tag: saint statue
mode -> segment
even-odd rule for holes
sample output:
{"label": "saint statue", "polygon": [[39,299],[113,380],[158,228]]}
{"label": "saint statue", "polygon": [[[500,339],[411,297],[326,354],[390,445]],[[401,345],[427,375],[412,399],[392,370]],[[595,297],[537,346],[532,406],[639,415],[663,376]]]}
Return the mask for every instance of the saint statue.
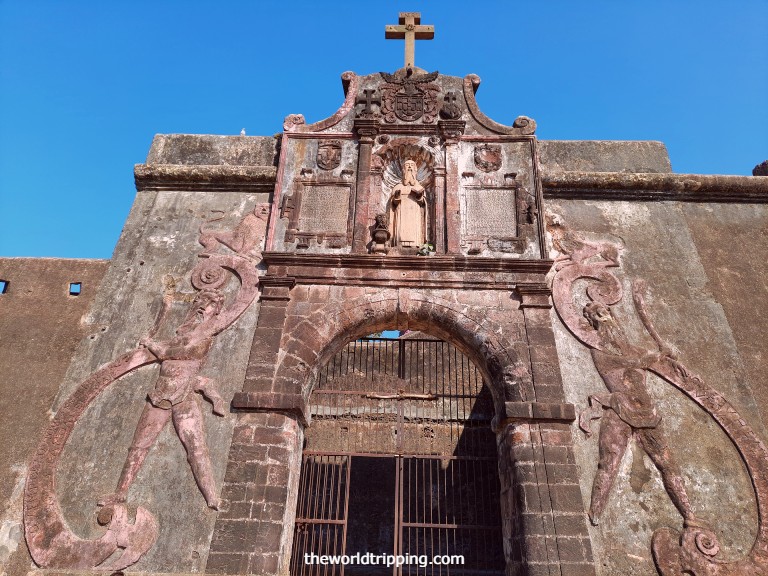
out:
{"label": "saint statue", "polygon": [[407,160],[404,164],[402,183],[396,185],[391,198],[393,246],[405,248],[420,248],[426,241],[426,208],[425,189],[419,182],[417,178],[417,166],[415,161]]}

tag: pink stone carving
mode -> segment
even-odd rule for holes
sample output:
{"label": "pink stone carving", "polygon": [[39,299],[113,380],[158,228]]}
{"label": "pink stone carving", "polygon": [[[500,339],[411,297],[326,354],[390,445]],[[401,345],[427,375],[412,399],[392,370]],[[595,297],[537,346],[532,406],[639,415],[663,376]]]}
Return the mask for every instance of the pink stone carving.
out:
{"label": "pink stone carving", "polygon": [[402,181],[394,187],[391,200],[393,214],[391,219],[393,240],[396,246],[406,248],[417,248],[426,242],[425,234],[426,228],[426,209],[425,188],[419,182],[417,178],[417,163],[413,160],[409,159],[404,162]]}
{"label": "pink stone carving", "polygon": [[285,118],[283,126],[286,132],[297,132],[301,133],[312,132],[320,132],[328,129],[338,124],[354,108],[358,91],[360,81],[358,76],[353,72],[347,71],[341,74],[342,85],[344,89],[345,99],[341,106],[332,116],[311,124],[307,124],[303,115],[299,114],[290,114]]}
{"label": "pink stone carving", "polygon": [[496,122],[485,115],[480,109],[475,98],[475,94],[481,82],[480,77],[474,74],[470,74],[464,78],[463,85],[463,91],[468,110],[472,116],[479,124],[497,134],[522,135],[530,135],[534,134],[537,126],[534,120],[525,116],[518,117],[514,122],[512,127],[503,125]]}
{"label": "pink stone carving", "polygon": [[[56,496],[56,469],[58,461],[76,422],[93,399],[110,384],[122,376],[157,359],[146,349],[137,349],[122,356],[94,373],[80,385],[61,407],[49,425],[31,461],[24,494],[24,521],[27,546],[33,559],[40,567],[57,568],[120,570],[134,563],[154,544],[158,529],[156,521],[145,508],[138,507],[134,524],[129,523],[125,504],[117,504],[102,512],[101,519],[108,531],[97,540],[80,539],[68,529]],[[122,555],[114,561],[104,562],[119,549],[123,549]]]}
{"label": "pink stone carving", "polygon": [[[549,220],[554,246],[563,254],[556,259],[552,290],[555,307],[563,323],[582,342],[591,348],[594,362],[610,393],[590,397],[590,409],[581,414],[580,427],[589,434],[591,420],[602,418],[599,441],[600,463],[593,487],[590,517],[595,523],[605,505],[620,460],[633,434],[660,470],[666,491],[683,517],[683,529],[661,528],[654,533],[651,546],[657,569],[662,576],[768,576],[768,450],[754,431],[722,395],[685,367],[655,329],[647,312],[643,296],[645,283],[637,280],[633,283],[632,298],[639,319],[658,346],[658,351],[632,345],[611,312],[611,306],[622,300],[622,285],[611,269],[620,267],[620,246],[611,242],[593,242],[566,228],[560,222]],[[693,514],[679,471],[670,453],[661,428],[661,417],[645,387],[645,377],[649,370],[680,390],[710,415],[727,434],[739,452],[751,477],[758,505],[758,532],[754,545],[746,558],[731,563],[717,560],[720,547],[715,533]],[[579,310],[574,294],[577,280],[586,280],[589,302]]]}
{"label": "pink stone carving", "polygon": [[[187,315],[173,337],[166,341],[156,341],[154,337],[164,320],[170,301],[166,293],[163,308],[148,336],[142,339],[139,347],[99,369],[81,383],[63,404],[49,425],[31,461],[24,494],[24,520],[26,541],[33,560],[43,568],[121,570],[137,562],[155,542],[158,532],[157,522],[145,508],[138,506],[134,521],[130,521],[125,495],[162,427],[171,419],[187,454],[193,474],[209,506],[216,508],[218,501],[196,392],[211,401],[215,414],[223,415],[227,407],[211,380],[199,375],[215,336],[236,321],[258,297],[258,277],[256,266],[261,258],[260,251],[266,224],[268,205],[260,205],[231,232],[217,232],[201,228],[200,242],[205,248],[191,274],[191,283],[198,292]],[[71,531],[64,518],[56,496],[56,473],[58,461],[77,421],[96,397],[111,384],[132,371],[154,362],[161,362],[160,374],[139,421],[116,492],[101,501],[96,520],[107,529],[100,538],[92,540],[80,538]],[[233,276],[239,280],[239,287],[231,303],[224,305],[223,288]],[[221,254],[215,252],[221,243],[235,253]]]}

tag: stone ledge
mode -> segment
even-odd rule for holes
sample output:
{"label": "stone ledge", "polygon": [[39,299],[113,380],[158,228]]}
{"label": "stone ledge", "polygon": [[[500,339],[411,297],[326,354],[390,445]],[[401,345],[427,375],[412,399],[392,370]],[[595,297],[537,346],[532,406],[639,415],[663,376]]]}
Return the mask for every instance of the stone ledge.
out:
{"label": "stone ledge", "polygon": [[287,414],[297,419],[300,424],[307,427],[309,419],[309,412],[305,400],[301,395],[271,392],[239,392],[234,395],[232,402],[232,407],[241,411],[268,412],[278,412]]}
{"label": "stone ledge", "polygon": [[529,260],[509,258],[497,258],[454,256],[391,256],[372,254],[328,254],[273,252],[266,252],[262,255],[267,266],[303,266],[345,268],[403,269],[437,271],[494,272],[523,272],[547,275],[554,261],[541,259]]}
{"label": "stone ledge", "polygon": [[276,178],[276,168],[271,166],[192,165],[160,164],[137,164],[134,168],[135,185],[138,191],[149,190],[238,191],[272,193]]}
{"label": "stone ledge", "polygon": [[545,198],[616,200],[637,200],[752,203],[768,203],[768,179],[749,176],[682,174],[636,173],[611,172],[546,172],[541,175]]}
{"label": "stone ledge", "polygon": [[297,285],[310,284],[404,288],[425,288],[509,291],[525,285],[536,287],[542,285],[542,280],[553,264],[551,260],[528,260],[455,256],[435,256],[429,257],[344,254],[301,254],[277,252],[264,252],[264,261],[267,265],[267,275],[261,278],[263,283],[273,277],[288,276],[294,278]]}
{"label": "stone ledge", "polygon": [[495,417],[492,426],[495,430],[502,429],[508,424],[553,422],[560,423],[570,423],[576,420],[575,405],[568,403],[524,402],[504,402],[504,413]]}

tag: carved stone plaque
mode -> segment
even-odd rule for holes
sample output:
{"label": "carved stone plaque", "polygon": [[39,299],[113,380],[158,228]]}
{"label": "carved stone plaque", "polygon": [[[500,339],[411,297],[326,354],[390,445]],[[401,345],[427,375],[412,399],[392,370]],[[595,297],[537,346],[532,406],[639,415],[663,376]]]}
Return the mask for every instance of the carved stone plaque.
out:
{"label": "carved stone plaque", "polygon": [[516,193],[516,189],[505,189],[465,188],[465,234],[469,236],[506,237],[517,237]]}
{"label": "carved stone plaque", "polygon": [[333,233],[346,234],[347,230],[350,192],[349,186],[323,185],[305,185],[302,195],[298,228],[301,232],[314,233]]}

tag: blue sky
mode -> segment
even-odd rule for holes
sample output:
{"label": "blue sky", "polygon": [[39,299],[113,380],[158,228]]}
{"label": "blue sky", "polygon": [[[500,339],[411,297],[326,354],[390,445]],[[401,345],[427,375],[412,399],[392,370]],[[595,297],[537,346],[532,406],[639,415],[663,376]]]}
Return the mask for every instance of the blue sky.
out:
{"label": "blue sky", "polygon": [[134,197],[133,164],[143,162],[155,133],[193,133],[270,135],[280,131],[284,115],[303,112],[309,123],[333,114],[342,101],[340,74],[347,69],[361,74],[394,70],[402,65],[403,41],[384,41],[383,25],[397,22],[398,11],[422,11],[422,22],[436,26],[436,39],[417,43],[416,64],[425,69],[460,76],[475,72],[484,80],[476,97],[489,117],[506,124],[522,113],[537,120],[540,139],[661,140],[667,144],[675,172],[748,175],[756,164],[768,158],[768,1],[644,1],[578,2],[554,1],[262,2],[82,1],[0,0],[0,256],[110,257]]}

